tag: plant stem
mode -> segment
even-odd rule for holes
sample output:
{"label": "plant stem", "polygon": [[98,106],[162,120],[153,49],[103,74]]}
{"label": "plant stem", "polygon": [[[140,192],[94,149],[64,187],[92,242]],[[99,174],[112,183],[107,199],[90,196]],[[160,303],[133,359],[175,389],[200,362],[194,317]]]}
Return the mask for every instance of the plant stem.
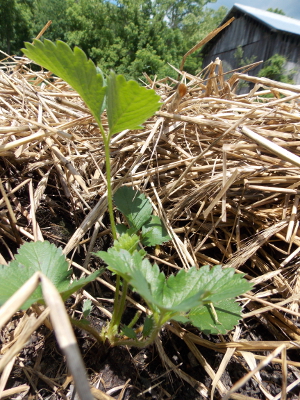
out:
{"label": "plant stem", "polygon": [[117,330],[118,326],[116,322],[117,318],[117,310],[119,309],[120,301],[119,297],[120,287],[120,276],[118,275],[116,275],[116,288],[114,298],[114,305],[113,309],[112,318],[109,324],[108,331],[108,337],[111,339],[117,332]]}
{"label": "plant stem", "polygon": [[72,325],[85,331],[90,333],[99,343],[103,344],[105,340],[100,335],[92,326],[81,322],[80,320],[77,320],[73,318],[69,317],[72,324]]}
{"label": "plant stem", "polygon": [[[114,217],[112,185],[111,178],[110,155],[110,150],[109,146],[110,138],[110,134],[106,135],[101,122],[100,117],[97,122],[100,129],[104,145],[105,157],[106,175],[107,197],[108,210],[111,229],[112,235],[114,240],[118,239],[117,238],[117,233],[115,221]],[[120,287],[120,277],[121,276],[117,275],[116,284],[116,288],[114,300],[114,308],[111,321],[110,321],[107,333],[109,339],[113,338],[117,333],[120,321],[124,310],[121,306],[122,303],[123,291],[121,299],[119,299]],[[126,285],[125,294],[125,300],[126,298],[127,286]],[[121,317],[119,316],[122,311]],[[125,301],[123,307],[124,309]]]}
{"label": "plant stem", "polygon": [[140,310],[138,310],[135,315],[131,322],[128,325],[129,328],[134,328],[132,327],[136,324],[142,313],[142,311]]}
{"label": "plant stem", "polygon": [[128,287],[128,283],[123,280],[122,294],[121,296],[118,311],[117,309],[116,324],[119,325],[121,321],[121,320],[125,307],[127,292]]}
{"label": "plant stem", "polygon": [[118,345],[119,346],[123,345],[131,347],[131,346],[139,348],[143,348],[146,347],[154,342],[158,335],[161,328],[161,326],[159,326],[154,329],[151,334],[147,339],[141,340],[137,340],[131,339],[133,340],[123,339],[117,339],[116,337],[112,344],[114,346]]}
{"label": "plant stem", "polygon": [[114,342],[115,337],[117,333],[118,328],[120,324],[123,313],[124,312],[126,299],[128,284],[127,282],[123,281],[123,284],[121,298],[119,299],[120,277],[121,276],[117,275],[116,284],[116,288],[114,302],[114,308],[112,316],[107,333],[108,333],[108,337],[110,341]]}
{"label": "plant stem", "polygon": [[110,156],[109,139],[105,137],[104,139],[105,155],[106,168],[107,190],[107,196],[108,208],[110,220],[112,235],[114,240],[117,239],[116,227],[114,219],[113,210],[113,197],[112,190],[111,173]]}

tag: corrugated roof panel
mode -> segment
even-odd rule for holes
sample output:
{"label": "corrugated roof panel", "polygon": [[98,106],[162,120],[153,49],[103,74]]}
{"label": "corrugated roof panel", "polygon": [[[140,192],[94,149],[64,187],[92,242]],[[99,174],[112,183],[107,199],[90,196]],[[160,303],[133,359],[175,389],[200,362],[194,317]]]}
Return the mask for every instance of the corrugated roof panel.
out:
{"label": "corrugated roof panel", "polygon": [[252,7],[243,5],[241,4],[235,3],[233,7],[238,9],[250,15],[263,23],[272,29],[278,30],[295,34],[300,35],[300,20],[299,20],[278,14],[272,12],[266,11]]}

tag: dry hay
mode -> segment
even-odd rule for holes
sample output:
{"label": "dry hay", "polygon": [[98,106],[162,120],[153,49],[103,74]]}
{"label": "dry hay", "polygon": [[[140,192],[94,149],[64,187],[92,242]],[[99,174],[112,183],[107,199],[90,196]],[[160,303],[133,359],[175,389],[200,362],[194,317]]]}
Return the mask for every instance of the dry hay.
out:
{"label": "dry hay", "polygon": [[[244,273],[255,285],[252,292],[240,299],[245,305],[243,322],[232,334],[215,344],[173,323],[166,328],[182,338],[213,381],[213,387],[223,396],[227,391],[220,378],[230,359],[234,357],[250,372],[244,380],[255,379],[266,398],[284,398],[299,382],[298,362],[290,362],[285,349],[298,349],[300,337],[298,305],[300,282],[298,270],[300,237],[298,217],[300,165],[300,87],[244,74],[254,65],[223,75],[221,60],[217,60],[196,76],[183,73],[180,78],[187,86],[181,86],[181,93],[174,87],[176,83],[169,78],[153,81],[145,75],[147,87],[156,89],[163,102],[161,110],[144,124],[145,130],[118,133],[111,140],[111,162],[115,189],[122,184],[130,185],[144,192],[151,200],[155,210],[164,220],[173,240],[150,256],[168,273],[192,266],[222,264]],[[31,70],[28,60],[7,58],[0,66],[0,185],[2,195],[0,199],[0,261],[3,265],[10,260],[17,247],[25,241],[47,239],[63,247],[65,253],[73,262],[73,268],[88,272],[92,251],[110,243],[106,212],[106,190],[104,152],[100,132],[84,103],[68,85],[48,72]],[[270,362],[280,363],[282,370],[282,395],[271,397],[258,371]],[[164,363],[206,398],[211,390],[175,366],[167,356],[159,340],[156,345]],[[272,341],[243,340],[249,319],[254,317],[266,328]],[[196,344],[226,355],[216,373],[204,358]],[[237,95],[235,90],[241,81],[254,83],[247,94]],[[287,374],[293,374],[293,383],[287,387]],[[8,343],[11,339],[3,330],[2,339]],[[237,394],[231,394],[231,398],[243,398]],[[104,279],[102,283],[113,289]],[[103,126],[108,126],[103,115]],[[75,262],[80,257],[82,266]],[[256,368],[256,360],[262,363]]]}

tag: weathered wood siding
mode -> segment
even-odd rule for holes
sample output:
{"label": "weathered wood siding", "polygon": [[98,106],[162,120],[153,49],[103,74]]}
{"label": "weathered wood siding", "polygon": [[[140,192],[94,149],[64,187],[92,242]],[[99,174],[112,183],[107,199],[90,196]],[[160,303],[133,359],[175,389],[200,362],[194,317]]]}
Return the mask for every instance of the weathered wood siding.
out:
{"label": "weathered wood siding", "polygon": [[[238,46],[242,46],[244,53],[243,58],[249,58],[256,56],[255,61],[268,60],[272,55],[277,54],[285,56],[288,61],[287,70],[295,69],[294,82],[300,85],[300,36],[277,31],[273,31],[267,26],[248,15],[237,10],[227,16],[226,20],[233,16],[237,19],[228,27],[204,47],[202,51],[204,58],[203,67],[206,66],[218,56],[223,62],[224,71],[228,71],[239,67],[238,62],[234,56]],[[262,66],[260,66],[248,72],[252,75],[257,75]]]}

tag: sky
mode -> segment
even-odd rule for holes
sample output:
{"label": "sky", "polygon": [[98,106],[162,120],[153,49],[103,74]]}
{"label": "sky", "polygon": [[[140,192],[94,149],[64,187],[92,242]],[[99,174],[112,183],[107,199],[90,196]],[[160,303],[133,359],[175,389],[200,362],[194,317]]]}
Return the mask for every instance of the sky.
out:
{"label": "sky", "polygon": [[300,0],[263,0],[265,1],[259,0],[217,0],[217,3],[209,3],[208,6],[210,8],[216,9],[221,6],[225,6],[228,10],[232,8],[235,2],[236,3],[261,9],[266,10],[269,8],[278,8],[284,11],[287,16],[298,19],[300,20]]}

